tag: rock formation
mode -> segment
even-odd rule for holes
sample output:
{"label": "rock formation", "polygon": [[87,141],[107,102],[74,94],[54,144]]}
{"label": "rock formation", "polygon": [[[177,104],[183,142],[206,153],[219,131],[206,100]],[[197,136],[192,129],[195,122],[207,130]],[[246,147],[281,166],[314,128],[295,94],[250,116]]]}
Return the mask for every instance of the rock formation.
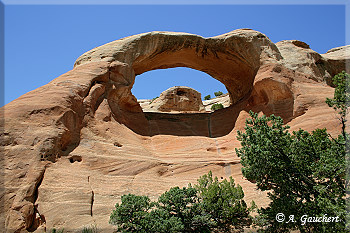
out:
{"label": "rock formation", "polygon": [[183,86],[176,86],[168,89],[162,92],[159,97],[155,98],[156,99],[150,101],[149,105],[141,109],[146,112],[152,111],[153,112],[202,112],[205,110],[201,99],[201,93],[191,88]]}
{"label": "rock formation", "polygon": [[[216,97],[215,97],[209,100],[204,100],[199,103],[200,106],[192,109],[190,112],[194,113],[197,112],[212,112],[211,108],[213,104],[222,104],[225,108],[230,106],[231,104],[230,97],[228,93],[227,93]],[[157,112],[159,111],[157,106],[159,105],[158,101],[154,103],[158,98],[159,97],[152,99],[138,99],[138,103],[139,103],[144,113],[145,112]],[[171,107],[170,111],[175,112],[173,107],[172,109]]]}
{"label": "rock formation", "polygon": [[209,100],[204,100],[203,103],[205,110],[210,112],[211,110],[212,105],[217,104],[222,104],[224,107],[225,108],[230,106],[231,105],[230,101],[230,97],[228,93],[221,95],[213,98]]}
{"label": "rock formation", "polygon": [[[234,148],[239,146],[235,131],[243,129],[245,120],[250,110],[264,114],[275,114],[283,117],[292,130],[302,128],[308,130],[327,127],[332,134],[338,134],[340,127],[335,112],[324,103],[326,97],[332,97],[334,89],[329,86],[331,77],[345,69],[345,63],[350,61],[349,46],[333,49],[325,54],[320,54],[310,49],[306,43],[298,41],[284,41],[274,44],[262,33],[248,29],[240,29],[219,36],[208,38],[185,33],[163,32],[150,32],[121,39],[93,49],[78,58],[73,69],[43,86],[24,95],[1,108],[2,119],[1,124],[1,188],[1,228],[8,232],[38,231],[63,228],[67,231],[78,230],[94,222],[105,232],[112,232],[113,228],[108,222],[110,212],[123,194],[132,193],[156,198],[161,193],[173,186],[185,186],[210,170],[221,179],[231,176],[244,188],[246,201],[255,200],[259,206],[268,204],[267,195],[256,190],[255,185],[242,177],[240,161],[235,154]],[[147,71],[181,66],[204,71],[225,85],[229,93],[231,106],[211,113],[170,114],[158,112],[144,112],[131,92],[136,76]]]}

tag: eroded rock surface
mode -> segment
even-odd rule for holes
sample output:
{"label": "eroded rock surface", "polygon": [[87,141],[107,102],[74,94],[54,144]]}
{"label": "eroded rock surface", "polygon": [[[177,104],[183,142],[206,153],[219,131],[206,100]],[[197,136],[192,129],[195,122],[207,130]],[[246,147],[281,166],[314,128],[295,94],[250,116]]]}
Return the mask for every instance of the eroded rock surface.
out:
{"label": "eroded rock surface", "polygon": [[[211,110],[212,105],[217,104],[222,104],[225,108],[230,106],[231,104],[230,97],[228,93],[222,95],[221,96],[215,97],[209,100],[203,100],[202,103],[199,103],[200,107],[198,108],[192,108],[191,112],[195,113],[196,112],[211,112],[214,110]],[[152,103],[159,97],[152,99],[139,99],[138,102],[145,113],[146,112],[157,112],[157,105],[159,104]],[[175,109],[171,109],[172,112],[177,112],[173,110]]]}
{"label": "eroded rock surface", "polygon": [[160,96],[151,101],[149,105],[142,110],[149,113],[149,111],[156,112],[202,112],[205,110],[201,99],[201,93],[191,88],[183,86],[176,86],[168,89],[162,92]]}
{"label": "eroded rock surface", "polygon": [[[274,44],[262,33],[247,29],[239,29],[223,35],[209,38],[184,33],[162,32],[150,32],[121,39],[91,50],[77,59],[74,69],[43,86],[24,95],[1,108],[2,119],[1,124],[1,164],[2,168],[1,193],[2,210],[0,217],[2,231],[13,232],[39,231],[63,228],[67,231],[76,231],[95,222],[103,232],[113,232],[113,227],[107,223],[111,212],[121,195],[129,193],[148,195],[154,199],[161,193],[173,186],[185,186],[210,170],[221,179],[231,176],[244,188],[246,201],[255,200],[259,207],[268,203],[266,194],[256,190],[255,185],[242,177],[240,161],[233,150],[240,145],[236,139],[236,131],[244,129],[244,122],[250,110],[265,114],[281,115],[294,131],[300,128],[307,130],[326,127],[332,135],[340,132],[340,125],[334,111],[325,104],[326,97],[332,97],[334,89],[328,85],[331,77],[345,69],[345,64],[349,61],[348,46],[334,49],[324,54],[318,54],[301,41],[284,41]],[[170,114],[157,112],[145,113],[131,92],[136,75],[151,70],[180,66],[190,67],[207,73],[224,84],[228,90],[231,106],[211,113]]]}

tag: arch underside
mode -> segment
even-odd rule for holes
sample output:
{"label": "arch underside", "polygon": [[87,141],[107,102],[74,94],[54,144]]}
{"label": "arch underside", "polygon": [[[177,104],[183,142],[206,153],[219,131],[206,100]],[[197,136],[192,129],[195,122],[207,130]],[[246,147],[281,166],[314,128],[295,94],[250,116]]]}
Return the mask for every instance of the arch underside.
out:
{"label": "arch underside", "polygon": [[254,78],[257,70],[248,64],[232,56],[223,53],[209,54],[203,57],[191,50],[187,49],[183,49],[175,52],[164,52],[142,59],[136,59],[132,66],[136,75],[138,75],[151,70],[172,68],[179,67],[187,67],[204,72],[224,84],[229,93],[232,102],[235,103],[242,99],[251,91]]}

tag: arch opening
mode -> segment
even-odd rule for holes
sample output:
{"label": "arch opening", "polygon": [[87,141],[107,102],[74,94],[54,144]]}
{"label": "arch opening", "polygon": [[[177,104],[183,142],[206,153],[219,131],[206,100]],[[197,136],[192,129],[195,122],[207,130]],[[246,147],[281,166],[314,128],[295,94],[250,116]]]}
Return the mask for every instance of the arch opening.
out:
{"label": "arch opening", "polygon": [[[188,70],[194,70],[198,73],[205,73],[204,75],[209,79],[220,84],[217,89],[210,89],[212,97],[215,97],[214,92],[219,91],[223,92],[224,96],[218,98],[225,98],[225,109],[218,110],[214,112],[210,108],[213,103],[217,103],[214,98],[210,100],[210,105],[203,111],[178,111],[174,110],[174,112],[168,111],[150,111],[144,108],[142,101],[138,101],[141,107],[141,113],[130,114],[125,118],[134,120],[136,115],[142,115],[145,120],[141,120],[143,123],[136,126],[131,124],[125,124],[135,132],[146,136],[162,135],[193,136],[219,137],[229,134],[235,126],[235,122],[244,104],[239,104],[239,101],[233,104],[231,98],[230,94],[224,84],[210,75],[206,72],[193,69],[187,67]],[[134,84],[137,88],[138,77],[139,79],[143,74],[152,73],[162,70],[168,69],[163,66],[161,69],[154,69],[149,72],[146,71],[141,74],[136,75]],[[187,93],[182,89],[177,89],[174,94],[181,97]],[[140,130],[140,125],[147,125],[147,129]],[[204,96],[200,96],[201,105],[203,102]],[[155,97],[147,100],[156,102]],[[191,76],[186,78],[191,80]],[[136,117],[136,118],[140,119],[143,117]],[[207,95],[210,92],[206,92]]]}
{"label": "arch opening", "polygon": [[178,68],[159,69],[146,72],[140,75],[136,76],[134,85],[131,91],[132,93],[137,99],[142,108],[143,112],[176,112],[176,111],[184,113],[193,112],[211,112],[211,105],[221,103],[224,107],[229,107],[231,104],[230,97],[226,87],[220,82],[204,72],[185,67],[176,67]]}
{"label": "arch opening", "polygon": [[203,50],[199,55],[197,50],[192,48],[182,48],[178,50],[174,48],[170,51],[167,50],[163,51],[156,51],[151,55],[146,57],[140,56],[135,60],[132,66],[136,76],[152,70],[173,68],[178,67],[185,67],[204,72],[205,73],[222,83],[226,88],[229,94],[232,103],[236,103],[241,100],[251,91],[254,79],[257,69],[255,69],[242,57],[237,54],[227,51],[223,52],[217,51],[213,48],[202,48]]}

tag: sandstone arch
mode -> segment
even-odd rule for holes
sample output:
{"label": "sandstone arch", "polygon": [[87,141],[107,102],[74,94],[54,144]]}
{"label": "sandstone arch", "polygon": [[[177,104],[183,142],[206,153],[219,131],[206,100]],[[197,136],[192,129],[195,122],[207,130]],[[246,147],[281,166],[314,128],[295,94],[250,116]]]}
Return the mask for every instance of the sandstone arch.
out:
{"label": "sandstone arch", "polygon": [[112,84],[108,90],[108,99],[109,105],[117,120],[142,135],[151,135],[150,130],[144,116],[139,114],[142,110],[131,93],[131,89],[135,81],[135,76],[151,70],[179,67],[187,67],[202,71],[221,82],[226,86],[233,104],[247,98],[252,89],[255,76],[261,65],[271,62],[276,62],[282,58],[276,46],[263,34],[254,30],[242,29],[219,36],[208,38],[186,33],[152,32],[129,37],[103,45],[88,52],[79,57],[75,63],[75,68],[88,63],[105,61],[111,63],[110,74],[110,80]]}
{"label": "sandstone arch", "polygon": [[152,32],[129,37],[103,45],[88,52],[79,57],[75,63],[76,66],[95,61],[120,62],[126,65],[127,68],[122,75],[125,80],[132,86],[135,80],[135,76],[151,70],[179,67],[187,67],[202,71],[223,83],[226,87],[234,104],[246,96],[251,89],[256,74],[259,68],[264,62],[280,60],[281,56],[277,48],[266,36],[259,32],[247,29],[242,29],[218,36],[209,38],[205,38],[200,36],[186,33]]}
{"label": "sandstone arch", "polygon": [[[0,195],[4,210],[0,213],[1,228],[13,232],[34,230],[39,222],[44,221],[48,229],[62,223],[66,224],[64,228],[76,228],[90,224],[93,210],[99,226],[108,228],[108,217],[115,202],[115,197],[130,192],[148,195],[161,193],[171,186],[183,186],[188,181],[193,182],[210,167],[224,176],[221,168],[236,165],[234,173],[241,181],[239,159],[234,156],[234,147],[238,146],[235,136],[235,130],[243,128],[247,111],[253,109],[265,113],[278,113],[288,117],[291,127],[309,129],[326,127],[334,133],[339,128],[332,109],[327,108],[324,99],[332,96],[333,89],[325,84],[321,74],[327,73],[331,76],[345,69],[345,62],[350,60],[345,52],[349,47],[336,48],[323,55],[318,54],[305,46],[300,47],[300,43],[273,43],[262,33],[245,29],[231,32],[220,36],[209,38],[184,33],[154,32],[128,37],[91,50],[77,59],[74,69],[53,80],[48,84],[26,94],[5,106],[0,112],[7,122],[0,121],[0,139],[3,156],[1,160],[2,175]],[[221,125],[227,132],[210,131],[211,135],[204,137],[180,137],[164,135],[157,137],[139,136],[150,135],[147,120],[131,91],[136,75],[148,70],[184,66],[204,71],[225,84],[235,105],[209,116],[214,129]],[[254,193],[254,186],[243,180],[243,187],[250,190],[248,198],[262,200],[261,194]],[[305,68],[305,58],[310,65]],[[322,66],[315,63],[322,59]],[[94,208],[90,199],[94,197]],[[78,226],[76,219],[82,220]],[[295,54],[299,59],[293,59]],[[321,56],[319,60],[312,59]],[[227,135],[221,138],[214,137]]]}

